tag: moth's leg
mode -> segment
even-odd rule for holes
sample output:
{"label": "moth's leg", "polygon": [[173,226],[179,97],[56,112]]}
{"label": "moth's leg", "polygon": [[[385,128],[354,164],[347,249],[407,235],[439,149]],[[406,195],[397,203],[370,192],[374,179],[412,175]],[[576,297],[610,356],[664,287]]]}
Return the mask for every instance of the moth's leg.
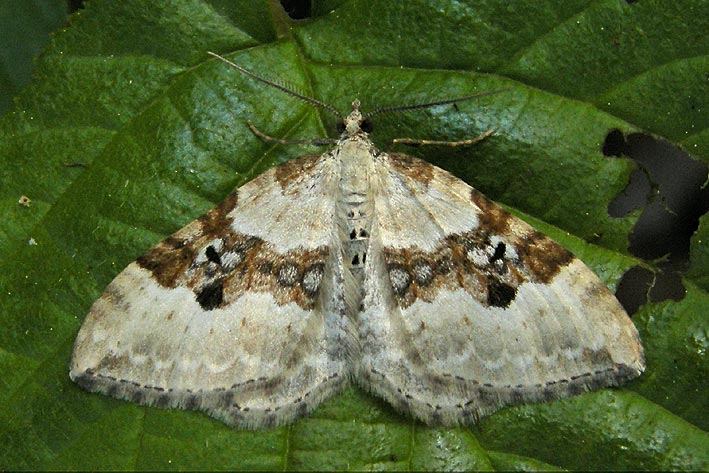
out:
{"label": "moth's leg", "polygon": [[302,145],[325,146],[337,143],[338,140],[326,138],[307,139],[301,140],[286,140],[270,136],[256,128],[250,120],[247,120],[247,124],[253,133],[258,137],[265,141],[286,145]]}
{"label": "moth's leg", "polygon": [[494,132],[493,130],[489,130],[474,138],[465,140],[455,141],[443,141],[407,138],[398,138],[391,141],[395,144],[404,144],[414,146],[430,145],[437,146],[443,146],[454,147],[471,145],[479,142],[491,136]]}

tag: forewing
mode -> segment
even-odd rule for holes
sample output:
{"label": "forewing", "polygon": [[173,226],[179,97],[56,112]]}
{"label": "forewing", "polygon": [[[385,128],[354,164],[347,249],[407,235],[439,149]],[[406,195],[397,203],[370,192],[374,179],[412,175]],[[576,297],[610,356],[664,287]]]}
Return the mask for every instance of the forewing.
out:
{"label": "forewing", "polygon": [[284,423],[312,409],[321,399],[347,379],[341,346],[345,325],[327,330],[327,319],[343,313],[341,292],[342,264],[337,239],[333,240],[334,216],[333,186],[337,185],[336,173],[327,157],[312,156],[294,160],[269,171],[234,192],[224,202],[156,246],[120,273],[93,305],[75,341],[70,377],[87,389],[146,404],[203,410],[233,426],[254,427]]}
{"label": "forewing", "polygon": [[377,162],[375,217],[365,273],[363,308],[360,317],[363,356],[357,379],[401,409],[429,423],[456,424],[474,420],[505,405],[550,400],[606,386],[612,386],[639,375],[644,369],[643,353],[636,328],[615,298],[591,271],[568,251],[520,220],[512,216],[459,179],[427,163],[402,155],[380,155]]}

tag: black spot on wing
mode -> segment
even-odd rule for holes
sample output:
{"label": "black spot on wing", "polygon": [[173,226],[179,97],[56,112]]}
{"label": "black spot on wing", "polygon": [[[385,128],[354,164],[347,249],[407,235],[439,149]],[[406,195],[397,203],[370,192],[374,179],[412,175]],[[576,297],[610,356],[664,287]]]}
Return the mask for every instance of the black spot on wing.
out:
{"label": "black spot on wing", "polygon": [[196,300],[204,310],[212,310],[219,307],[223,301],[223,282],[220,280],[216,280],[208,284],[199,290],[196,294]]}
{"label": "black spot on wing", "polygon": [[499,242],[495,248],[494,253],[490,259],[490,263],[492,263],[498,260],[503,260],[505,255],[506,247],[505,243],[501,242]]}
{"label": "black spot on wing", "polygon": [[516,288],[496,278],[490,277],[488,281],[488,292],[487,303],[491,306],[505,308],[509,306],[516,296]]}
{"label": "black spot on wing", "polygon": [[206,252],[206,256],[208,260],[212,262],[221,266],[222,264],[220,256],[213,246],[211,245],[207,247]]}

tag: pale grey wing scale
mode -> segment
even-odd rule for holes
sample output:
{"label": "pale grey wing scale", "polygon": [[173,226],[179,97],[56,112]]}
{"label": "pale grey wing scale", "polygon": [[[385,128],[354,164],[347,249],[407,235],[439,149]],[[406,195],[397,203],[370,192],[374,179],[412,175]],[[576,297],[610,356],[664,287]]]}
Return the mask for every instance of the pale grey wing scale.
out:
{"label": "pale grey wing scale", "polygon": [[344,357],[355,335],[351,320],[345,317],[342,255],[335,229],[334,203],[321,196],[334,194],[338,179],[333,163],[324,155],[299,158],[271,170],[241,187],[219,206],[166,239],[120,273],[92,307],[76,339],[69,376],[88,390],[150,405],[199,409],[235,427],[254,427],[283,424],[313,409],[321,399],[347,382],[350,369]]}
{"label": "pale grey wing scale", "polygon": [[618,302],[592,271],[562,247],[511,215],[457,178],[440,169],[406,156],[381,154],[376,162],[375,216],[365,272],[363,307],[359,319],[362,353],[357,375],[360,383],[401,409],[428,423],[451,425],[472,421],[506,405],[550,400],[624,382],[641,374],[645,364],[637,330]]}

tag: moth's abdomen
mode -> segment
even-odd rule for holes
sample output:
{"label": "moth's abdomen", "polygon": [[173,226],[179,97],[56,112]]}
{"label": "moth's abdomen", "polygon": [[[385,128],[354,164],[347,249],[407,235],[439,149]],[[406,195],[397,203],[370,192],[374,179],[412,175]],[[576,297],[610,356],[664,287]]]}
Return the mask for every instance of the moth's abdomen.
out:
{"label": "moth's abdomen", "polygon": [[366,200],[362,201],[357,201],[343,202],[344,212],[344,224],[341,232],[343,240],[343,245],[347,258],[346,264],[349,265],[353,274],[360,283],[367,257],[367,253],[371,231],[373,204]]}

